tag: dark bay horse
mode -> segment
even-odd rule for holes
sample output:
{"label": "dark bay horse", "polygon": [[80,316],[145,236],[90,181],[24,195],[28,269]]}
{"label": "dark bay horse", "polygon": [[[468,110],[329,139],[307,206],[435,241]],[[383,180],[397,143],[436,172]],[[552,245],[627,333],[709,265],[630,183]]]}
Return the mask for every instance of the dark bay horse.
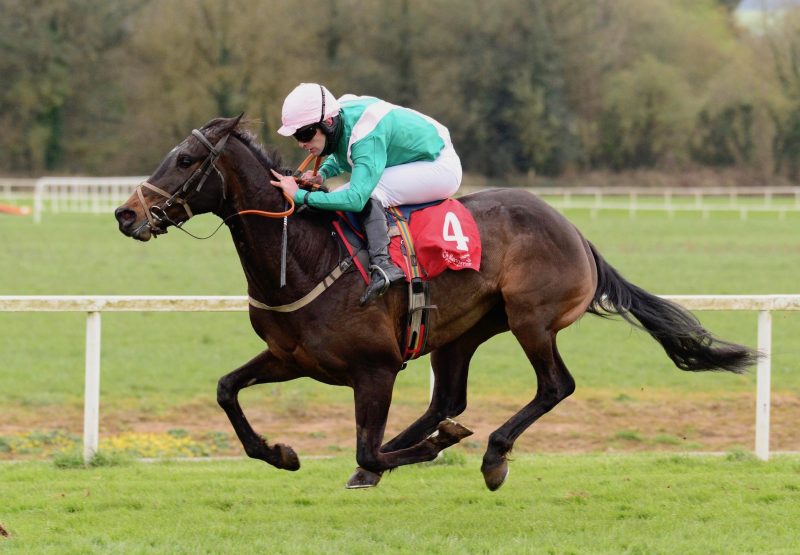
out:
{"label": "dark bay horse", "polygon": [[[403,362],[400,345],[408,300],[406,288],[393,288],[383,297],[364,307],[358,305],[364,284],[358,272],[348,270],[311,304],[287,313],[250,306],[251,325],[269,347],[253,359],[219,380],[217,396],[248,455],[282,469],[298,470],[300,461],[290,446],[270,443],[252,429],[238,402],[239,390],[254,385],[309,377],[328,384],[350,386],[354,391],[358,468],[348,482],[349,487],[375,486],[384,471],[403,465],[432,460],[440,451],[472,433],[451,419],[466,410],[468,365],[478,346],[496,334],[511,330],[536,372],[536,396],[490,435],[481,470],[491,491],[501,486],[508,472],[507,456],[517,438],[535,421],[574,391],[575,384],[556,347],[556,334],[587,312],[600,315],[617,314],[650,333],[679,369],[741,372],[756,360],[755,351],[715,338],[685,309],[649,293],[625,280],[563,216],[531,193],[511,189],[483,191],[460,199],[477,221],[483,245],[482,270],[448,271],[431,281],[431,300],[439,307],[431,315],[427,346],[436,382],[428,410],[398,436],[383,444],[394,382]],[[251,209],[278,212],[285,206],[280,191],[270,185],[270,170],[281,165],[276,155],[267,153],[248,132],[239,128],[239,118],[217,118],[192,134],[168,153],[155,173],[115,213],[121,233],[144,242],[199,213],[213,212],[228,225],[246,277],[250,297],[269,306],[291,304],[310,292],[340,261],[340,250],[330,231],[331,214],[307,211],[289,217],[286,286],[280,287],[283,220],[238,214]]]}

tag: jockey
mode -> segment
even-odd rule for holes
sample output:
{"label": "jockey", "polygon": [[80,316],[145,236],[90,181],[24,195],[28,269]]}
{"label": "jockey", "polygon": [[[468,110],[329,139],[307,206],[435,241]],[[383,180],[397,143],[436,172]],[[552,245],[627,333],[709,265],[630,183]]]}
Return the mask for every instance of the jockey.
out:
{"label": "jockey", "polygon": [[460,160],[453,147],[448,130],[435,120],[416,111],[391,104],[373,97],[346,95],[337,100],[328,89],[318,84],[302,83],[289,94],[283,103],[281,135],[294,137],[301,148],[317,156],[327,156],[316,177],[307,171],[301,178],[321,184],[325,179],[350,172],[350,182],[332,192],[299,190],[295,178],[274,172],[275,180],[270,183],[282,189],[298,203],[320,209],[358,212],[366,235],[370,260],[370,281],[361,299],[362,305],[382,295],[390,285],[405,278],[403,272],[391,262],[388,251],[389,239],[385,207],[409,204],[419,204],[443,199],[454,194],[460,186],[462,175]]}

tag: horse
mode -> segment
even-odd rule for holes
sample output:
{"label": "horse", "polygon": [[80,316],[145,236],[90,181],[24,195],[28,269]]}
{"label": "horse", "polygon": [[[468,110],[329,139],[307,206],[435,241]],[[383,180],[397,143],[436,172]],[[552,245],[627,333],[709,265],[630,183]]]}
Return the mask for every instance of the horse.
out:
{"label": "horse", "polygon": [[[242,366],[219,379],[216,399],[227,415],[248,456],[292,472],[300,467],[299,457],[288,444],[271,444],[251,427],[238,401],[238,391],[250,386],[309,377],[327,384],[350,387],[354,390],[357,468],[346,484],[348,488],[375,487],[386,470],[434,459],[441,451],[473,433],[454,420],[467,406],[467,380],[471,357],[482,343],[501,332],[512,331],[536,373],[537,389],[533,399],[490,434],[480,468],[487,487],[493,492],[503,484],[508,473],[508,456],[518,436],[575,390],[575,382],[557,350],[557,333],[588,313],[606,317],[617,315],[651,334],[678,368],[687,371],[717,370],[743,373],[759,356],[750,348],[716,338],[685,308],[652,294],[625,280],[564,216],[535,195],[519,189],[490,189],[459,198],[477,222],[483,247],[481,270],[446,271],[429,282],[431,302],[439,307],[430,314],[425,354],[429,354],[435,384],[427,411],[394,438],[384,443],[384,434],[396,376],[404,365],[401,343],[409,300],[405,288],[395,286],[374,302],[362,307],[358,303],[365,282],[351,266],[333,281],[328,270],[341,268],[342,254],[330,227],[332,212],[302,210],[287,219],[265,217],[261,215],[287,216],[281,191],[269,184],[272,169],[283,171],[279,153],[265,150],[239,118],[214,118],[173,148],[155,171],[114,214],[122,234],[144,242],[182,224],[195,214],[214,213],[228,226],[247,281],[251,326],[268,347]],[[322,284],[325,289],[316,299],[295,310],[299,299]],[[285,228],[290,249],[281,256]]]}

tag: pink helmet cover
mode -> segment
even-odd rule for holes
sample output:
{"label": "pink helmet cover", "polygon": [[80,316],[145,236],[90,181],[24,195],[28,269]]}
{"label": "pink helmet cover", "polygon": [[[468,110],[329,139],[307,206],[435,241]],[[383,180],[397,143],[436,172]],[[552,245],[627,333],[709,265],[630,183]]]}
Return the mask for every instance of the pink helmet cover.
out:
{"label": "pink helmet cover", "polygon": [[338,114],[340,110],[340,105],[332,93],[324,86],[313,83],[301,83],[285,98],[282,109],[282,127],[278,128],[278,133],[284,136],[291,136],[301,127],[315,123]]}

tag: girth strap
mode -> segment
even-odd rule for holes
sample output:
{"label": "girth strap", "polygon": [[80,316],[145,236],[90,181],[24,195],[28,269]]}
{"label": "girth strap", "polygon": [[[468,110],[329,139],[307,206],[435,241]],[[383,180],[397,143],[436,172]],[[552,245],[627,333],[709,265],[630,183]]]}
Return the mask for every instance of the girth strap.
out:
{"label": "girth strap", "polygon": [[260,302],[251,297],[248,297],[249,304],[254,307],[265,310],[280,312],[291,312],[299,309],[309,304],[328,288],[342,275],[350,268],[353,262],[352,255],[341,262],[327,275],[322,280],[318,285],[302,298],[292,303],[278,306],[270,306]]}

